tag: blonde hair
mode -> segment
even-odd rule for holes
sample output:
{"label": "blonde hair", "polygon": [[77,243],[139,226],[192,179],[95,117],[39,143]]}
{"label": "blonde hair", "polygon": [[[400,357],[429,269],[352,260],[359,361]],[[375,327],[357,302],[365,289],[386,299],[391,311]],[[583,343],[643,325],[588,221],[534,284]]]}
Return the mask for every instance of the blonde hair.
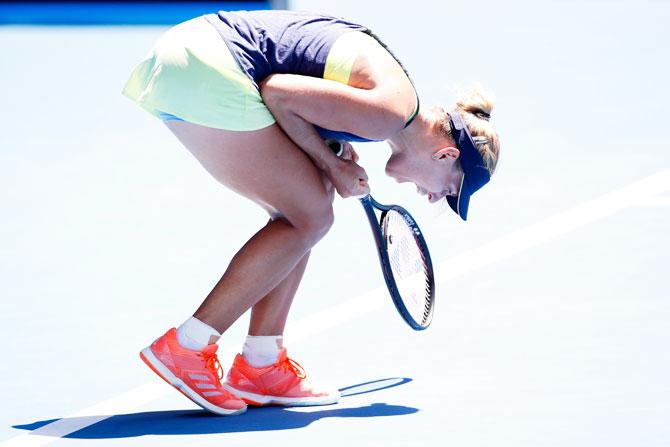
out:
{"label": "blonde hair", "polygon": [[[492,94],[479,85],[475,85],[467,90],[463,91],[452,110],[460,114],[470,133],[483,160],[491,176],[495,170],[499,156],[500,145],[498,135],[491,123],[489,121],[495,100]],[[441,128],[442,132],[451,137],[451,128],[449,122],[449,113],[445,111],[441,119]]]}

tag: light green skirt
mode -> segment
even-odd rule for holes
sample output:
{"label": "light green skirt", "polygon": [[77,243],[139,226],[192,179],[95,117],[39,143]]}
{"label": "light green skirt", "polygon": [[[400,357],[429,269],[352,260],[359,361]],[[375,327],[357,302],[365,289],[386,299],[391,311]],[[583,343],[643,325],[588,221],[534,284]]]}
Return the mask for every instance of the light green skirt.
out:
{"label": "light green skirt", "polygon": [[[172,115],[183,120],[208,127],[238,131],[259,130],[276,122],[263,102],[257,87],[240,68],[235,58],[215,28],[201,16],[176,25],[164,33],[156,42],[147,55],[133,71],[121,93],[158,118],[160,113]],[[362,41],[370,38],[362,32],[351,32],[343,35],[335,42],[328,56],[323,78],[347,83]]]}

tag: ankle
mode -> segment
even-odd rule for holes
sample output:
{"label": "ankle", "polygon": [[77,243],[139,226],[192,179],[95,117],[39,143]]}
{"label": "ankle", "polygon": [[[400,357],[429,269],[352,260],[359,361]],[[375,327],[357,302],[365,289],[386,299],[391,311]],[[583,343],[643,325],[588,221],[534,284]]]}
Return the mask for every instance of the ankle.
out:
{"label": "ankle", "polygon": [[177,340],[183,348],[200,351],[204,349],[207,345],[212,344],[217,342],[221,335],[217,330],[205,323],[195,317],[189,317],[177,330]]}
{"label": "ankle", "polygon": [[266,367],[275,364],[279,357],[283,344],[283,335],[265,336],[256,336],[248,335],[244,344],[242,354],[247,363],[256,368]]}

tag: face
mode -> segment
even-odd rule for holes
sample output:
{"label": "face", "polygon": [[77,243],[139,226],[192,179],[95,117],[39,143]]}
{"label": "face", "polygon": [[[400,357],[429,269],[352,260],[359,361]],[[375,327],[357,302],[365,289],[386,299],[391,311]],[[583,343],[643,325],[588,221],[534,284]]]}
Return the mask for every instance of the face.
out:
{"label": "face", "polygon": [[433,142],[433,147],[427,147],[412,151],[394,151],[386,166],[386,173],[400,183],[411,182],[416,185],[418,193],[427,197],[428,201],[432,203],[438,202],[448,195],[457,196],[464,175],[458,160],[460,153],[458,149],[443,142]]}

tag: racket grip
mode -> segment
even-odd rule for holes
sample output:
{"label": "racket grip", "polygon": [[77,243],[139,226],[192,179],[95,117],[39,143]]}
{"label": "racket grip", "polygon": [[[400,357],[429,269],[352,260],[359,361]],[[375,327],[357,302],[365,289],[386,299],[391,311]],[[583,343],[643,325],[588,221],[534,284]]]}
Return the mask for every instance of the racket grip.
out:
{"label": "racket grip", "polygon": [[344,150],[344,145],[338,140],[326,140],[326,143],[336,156],[339,157],[343,154]]}

